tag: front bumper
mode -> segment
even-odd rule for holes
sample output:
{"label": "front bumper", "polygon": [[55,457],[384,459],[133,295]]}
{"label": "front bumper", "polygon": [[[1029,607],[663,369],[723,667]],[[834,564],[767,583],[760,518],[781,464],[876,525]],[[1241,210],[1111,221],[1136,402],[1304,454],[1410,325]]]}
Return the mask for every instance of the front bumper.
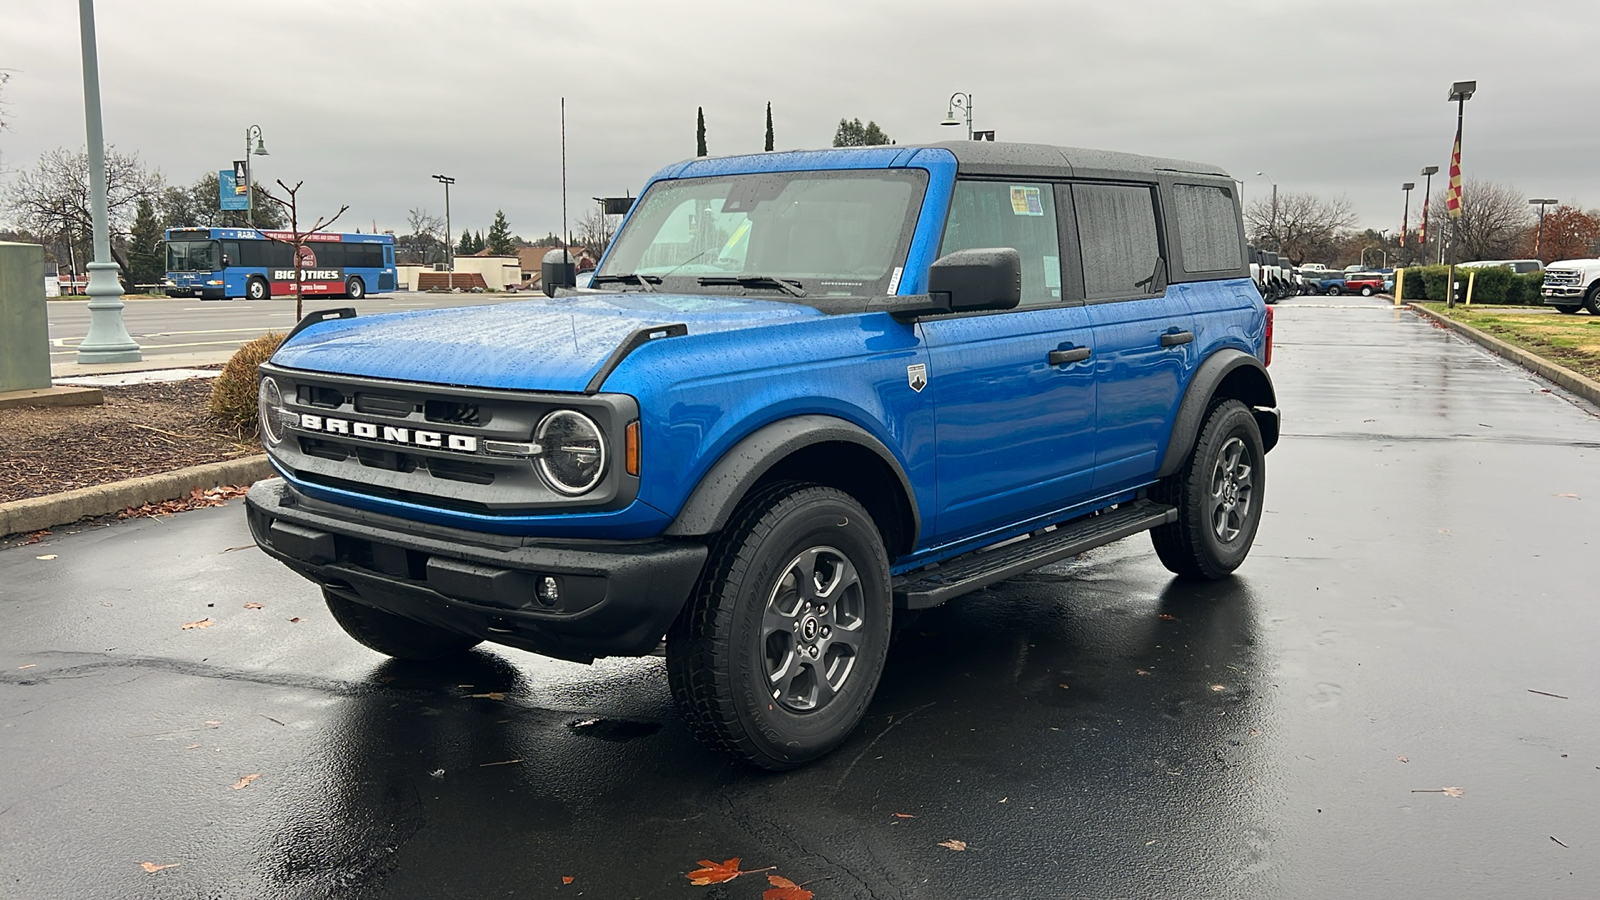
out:
{"label": "front bumper", "polygon": [[1574,301],[1582,302],[1585,292],[1583,286],[1544,286],[1541,291],[1544,303],[1564,305],[1569,302]]}
{"label": "front bumper", "polygon": [[[246,507],[251,533],[260,548],[313,582],[351,600],[421,622],[554,657],[586,662],[603,655],[645,655],[655,649],[694,588],[709,550],[701,543],[659,540],[627,541],[567,540],[493,535],[410,521],[317,501],[293,490],[284,480],[275,478],[256,483],[247,494]],[[555,579],[560,597],[541,599],[539,589],[547,577]]]}

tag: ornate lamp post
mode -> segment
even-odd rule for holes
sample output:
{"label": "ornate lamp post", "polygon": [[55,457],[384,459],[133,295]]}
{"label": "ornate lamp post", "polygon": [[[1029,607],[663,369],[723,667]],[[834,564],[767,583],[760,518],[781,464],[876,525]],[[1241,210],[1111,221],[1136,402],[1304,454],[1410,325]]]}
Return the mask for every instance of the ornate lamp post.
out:
{"label": "ornate lamp post", "polygon": [[964,118],[969,141],[973,139],[972,110],[973,105],[972,94],[968,93],[957,92],[950,97],[946,120],[940,123],[944,126],[958,126],[964,123],[956,118],[957,111],[961,112]]}
{"label": "ornate lamp post", "polygon": [[[253,167],[249,163],[249,157],[252,153],[259,156],[269,155],[265,147],[260,126],[252,124],[246,131],[245,149],[246,165],[247,225],[253,228],[253,190],[251,186],[253,181]],[[251,140],[253,136],[255,140],[255,149],[251,150]]]}
{"label": "ornate lamp post", "polygon": [[90,325],[88,333],[78,348],[76,358],[78,363],[116,363],[141,361],[141,349],[128,332],[122,320],[122,290],[118,276],[119,266],[112,260],[109,236],[106,169],[99,86],[93,0],[79,0],[80,24],[90,182],[90,197],[93,228],[93,261],[87,264]]}

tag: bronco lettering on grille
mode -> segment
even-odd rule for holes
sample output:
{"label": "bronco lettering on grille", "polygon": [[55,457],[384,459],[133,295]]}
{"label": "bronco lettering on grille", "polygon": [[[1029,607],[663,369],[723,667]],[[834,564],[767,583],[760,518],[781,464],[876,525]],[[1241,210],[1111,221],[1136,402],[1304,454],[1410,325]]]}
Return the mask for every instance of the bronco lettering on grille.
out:
{"label": "bronco lettering on grille", "polygon": [[330,434],[347,435],[373,440],[432,449],[443,449],[466,453],[476,453],[478,449],[478,438],[474,436],[442,433],[435,431],[385,425],[381,426],[371,423],[305,413],[301,413],[297,424],[301,430]]}

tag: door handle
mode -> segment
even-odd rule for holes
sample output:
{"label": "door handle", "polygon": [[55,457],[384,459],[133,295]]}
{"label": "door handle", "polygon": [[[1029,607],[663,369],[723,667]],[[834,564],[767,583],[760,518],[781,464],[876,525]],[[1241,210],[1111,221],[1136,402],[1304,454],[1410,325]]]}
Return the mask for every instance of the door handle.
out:
{"label": "door handle", "polygon": [[1194,334],[1190,331],[1163,333],[1160,338],[1160,345],[1163,347],[1169,347],[1178,346],[1192,342],[1194,339]]}
{"label": "door handle", "polygon": [[1091,355],[1091,349],[1086,347],[1077,347],[1077,348],[1053,350],[1047,355],[1048,363],[1052,366],[1065,365],[1089,359]]}

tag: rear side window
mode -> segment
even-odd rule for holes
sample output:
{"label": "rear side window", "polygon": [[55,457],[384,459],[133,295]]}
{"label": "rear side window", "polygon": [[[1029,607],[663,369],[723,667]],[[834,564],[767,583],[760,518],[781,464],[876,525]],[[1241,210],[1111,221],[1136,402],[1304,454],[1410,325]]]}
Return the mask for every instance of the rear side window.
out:
{"label": "rear side window", "polygon": [[1197,273],[1238,269],[1240,262],[1240,232],[1231,192],[1224,187],[1177,184],[1173,186],[1174,210],[1179,237],[1183,270],[1190,273]]}
{"label": "rear side window", "polygon": [[1074,184],[1072,190],[1076,213],[1086,295],[1089,299],[1155,295],[1164,290],[1161,255],[1152,187],[1143,186],[1096,184]]}
{"label": "rear side window", "polygon": [[966,249],[1005,247],[1015,248],[1021,257],[1022,273],[1022,292],[1020,306],[1040,306],[1059,302],[1062,298],[1061,266],[1054,193],[1051,184],[961,181],[956,185],[939,255]]}

